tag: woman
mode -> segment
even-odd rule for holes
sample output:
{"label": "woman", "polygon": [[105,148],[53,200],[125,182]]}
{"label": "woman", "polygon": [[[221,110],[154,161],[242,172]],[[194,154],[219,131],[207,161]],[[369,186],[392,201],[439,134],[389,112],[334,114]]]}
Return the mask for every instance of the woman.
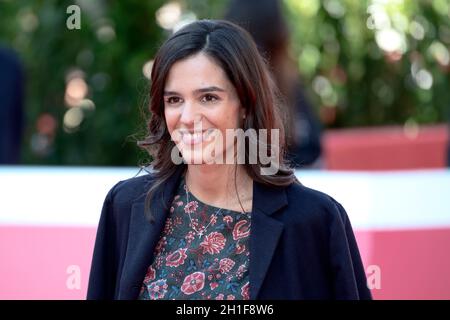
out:
{"label": "woman", "polygon": [[[162,46],[155,57],[151,78],[151,118],[148,125],[150,135],[141,143],[153,156],[152,170],[150,174],[120,182],[110,190],[104,202],[95,245],[88,290],[88,299],[371,299],[363,267],[349,220],[343,207],[330,196],[301,185],[283,159],[285,147],[282,118],[279,113],[275,90],[264,62],[247,32],[230,22],[202,20],[189,24],[171,36]],[[259,132],[243,140],[236,136],[228,138],[227,131],[239,131],[247,133]],[[268,137],[263,138],[260,129],[267,130]],[[259,148],[255,159],[255,144]]]}

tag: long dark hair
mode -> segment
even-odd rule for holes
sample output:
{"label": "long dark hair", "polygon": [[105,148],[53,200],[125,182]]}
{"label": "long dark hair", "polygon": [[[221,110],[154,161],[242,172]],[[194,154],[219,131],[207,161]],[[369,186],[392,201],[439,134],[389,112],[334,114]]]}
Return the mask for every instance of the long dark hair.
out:
{"label": "long dark hair", "polygon": [[[285,129],[288,139],[288,143],[292,143],[295,136],[294,132],[295,110],[295,100],[298,87],[299,73],[298,75],[296,64],[289,54],[289,49],[290,35],[288,26],[283,14],[282,5],[279,0],[261,0],[257,1],[249,0],[231,0],[224,16],[224,19],[240,26],[249,32],[254,40],[260,52],[266,60],[272,74],[279,90],[283,96],[284,110],[287,116],[287,120],[285,123]],[[270,23],[270,28],[265,27]]]}
{"label": "long dark hair", "polygon": [[[256,130],[267,129],[268,133],[267,141],[271,142],[270,129],[280,129],[279,154],[279,171],[273,175],[262,175],[260,171],[264,166],[259,161],[255,164],[250,164],[248,160],[248,145],[246,145],[246,161],[243,165],[247,174],[255,181],[275,187],[287,186],[296,181],[294,172],[285,161],[285,135],[281,110],[278,102],[276,87],[268,72],[265,61],[260,55],[256,46],[248,32],[233,23],[219,20],[201,20],[192,23],[179,30],[163,43],[155,57],[151,74],[150,105],[151,116],[148,122],[148,135],[143,141],[139,141],[138,145],[146,149],[153,158],[152,165],[154,180],[146,195],[145,214],[149,221],[153,221],[152,209],[150,203],[156,190],[160,187],[183,165],[186,170],[187,164],[177,165],[171,161],[171,152],[175,145],[171,138],[167,128],[164,113],[164,105],[163,94],[168,73],[175,62],[201,52],[212,58],[225,72],[229,80],[235,87],[241,106],[245,109],[246,117],[241,125],[244,131],[251,128]],[[267,146],[267,155],[271,154],[270,142]]]}

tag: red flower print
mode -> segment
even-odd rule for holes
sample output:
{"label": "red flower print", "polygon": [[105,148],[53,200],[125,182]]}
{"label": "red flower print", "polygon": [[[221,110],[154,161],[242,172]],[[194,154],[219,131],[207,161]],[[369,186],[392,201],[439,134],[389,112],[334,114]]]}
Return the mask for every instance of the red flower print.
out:
{"label": "red flower print", "polygon": [[245,264],[244,265],[240,265],[236,273],[236,277],[239,279],[242,278],[243,275],[246,270],[247,272],[247,268]]}
{"label": "red flower print", "polygon": [[246,220],[240,220],[242,221],[238,221],[235,225],[232,233],[233,237],[234,240],[238,240],[249,236],[250,232],[249,226],[246,226],[244,225],[250,222]]}
{"label": "red flower print", "polygon": [[185,248],[181,248],[183,249],[179,249],[174,252],[170,254],[166,257],[166,266],[173,267],[177,267],[183,264],[185,260],[187,257],[186,253],[187,249]]}
{"label": "red flower print", "polygon": [[233,222],[233,218],[230,216],[228,215],[223,217],[223,222],[226,222],[224,223],[228,224]]}
{"label": "red flower print", "polygon": [[221,294],[217,295],[218,296],[214,299],[217,300],[224,300],[224,295],[222,294]]}
{"label": "red flower print", "polygon": [[192,213],[196,211],[198,207],[198,202],[196,201],[190,201],[189,204],[188,202],[184,208],[185,213]]}
{"label": "red flower print", "polygon": [[226,240],[224,236],[221,233],[217,232],[212,232],[205,237],[205,239],[200,245],[203,249],[203,253],[216,254],[218,253],[224,248]]}
{"label": "red flower print", "polygon": [[195,233],[194,231],[190,231],[186,234],[185,239],[189,242],[191,242],[195,237]]}
{"label": "red flower print", "polygon": [[227,300],[235,300],[235,296],[230,294],[231,295],[227,295]]}
{"label": "red flower print", "polygon": [[213,290],[219,286],[220,285],[216,282],[212,282],[211,284],[210,282],[210,286],[211,290]]}
{"label": "red flower print", "polygon": [[180,195],[176,195],[174,198],[174,200],[176,200],[180,198]]}
{"label": "red flower print", "polygon": [[172,233],[173,229],[173,223],[172,219],[167,219],[164,227],[163,233],[167,235],[171,233]]}
{"label": "red flower print", "polygon": [[167,244],[167,239],[164,235],[164,237],[160,239],[156,247],[155,248],[155,252],[154,250],[155,256],[159,255],[164,249]]}
{"label": "red flower print", "polygon": [[241,289],[241,294],[244,300],[249,300],[249,282],[247,282]]}
{"label": "red flower print", "polygon": [[148,269],[145,277],[144,280],[145,283],[149,282],[155,279],[155,270],[151,265]]}
{"label": "red flower print", "polygon": [[183,202],[181,201],[179,201],[177,202],[176,203],[177,206],[182,206],[183,204]]}
{"label": "red flower print", "polygon": [[244,252],[246,247],[244,246],[246,245],[242,245],[238,243],[236,245],[236,249],[235,253],[238,254],[240,254]]}
{"label": "red flower print", "polygon": [[153,282],[148,285],[147,288],[150,298],[155,300],[158,299],[162,299],[165,295],[167,292],[168,284],[167,286],[166,281],[165,279],[161,279]]}
{"label": "red flower print", "polygon": [[203,289],[205,282],[205,274],[202,272],[195,272],[185,277],[184,281],[181,287],[181,291],[186,295],[190,295]]}
{"label": "red flower print", "polygon": [[220,260],[219,267],[219,271],[222,273],[227,273],[232,269],[235,264],[236,263],[232,260],[228,258],[224,258]]}
{"label": "red flower print", "polygon": [[174,206],[170,207],[170,213],[173,213],[174,211],[174,207],[172,207]]}
{"label": "red flower print", "polygon": [[[190,227],[196,230],[197,230],[201,229],[197,227],[199,226],[198,219],[192,219],[189,225],[190,225]],[[201,227],[204,228],[204,226]]]}
{"label": "red flower print", "polygon": [[215,225],[217,221],[217,217],[214,215],[212,216],[211,217],[210,222],[213,227]]}
{"label": "red flower print", "polygon": [[161,267],[163,263],[164,258],[162,256],[158,256],[156,259],[156,266],[157,268],[161,268]]}

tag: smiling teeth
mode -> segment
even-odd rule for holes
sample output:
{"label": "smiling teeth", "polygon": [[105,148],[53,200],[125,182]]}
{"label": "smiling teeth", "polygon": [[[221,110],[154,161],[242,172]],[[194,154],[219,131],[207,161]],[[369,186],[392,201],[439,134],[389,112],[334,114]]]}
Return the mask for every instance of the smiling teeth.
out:
{"label": "smiling teeth", "polygon": [[207,141],[210,138],[211,134],[214,130],[212,129],[208,129],[203,132],[191,133],[183,133],[182,136],[182,141],[186,144],[197,144],[203,141]]}

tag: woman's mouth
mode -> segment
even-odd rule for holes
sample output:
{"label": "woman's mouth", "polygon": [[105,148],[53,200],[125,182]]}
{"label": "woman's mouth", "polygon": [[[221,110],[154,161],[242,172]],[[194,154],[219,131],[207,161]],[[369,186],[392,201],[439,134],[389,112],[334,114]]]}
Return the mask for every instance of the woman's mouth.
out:
{"label": "woman's mouth", "polygon": [[191,145],[195,145],[200,143],[209,141],[212,135],[212,133],[216,130],[213,128],[212,128],[199,132],[180,132],[181,136],[181,140],[184,144]]}

